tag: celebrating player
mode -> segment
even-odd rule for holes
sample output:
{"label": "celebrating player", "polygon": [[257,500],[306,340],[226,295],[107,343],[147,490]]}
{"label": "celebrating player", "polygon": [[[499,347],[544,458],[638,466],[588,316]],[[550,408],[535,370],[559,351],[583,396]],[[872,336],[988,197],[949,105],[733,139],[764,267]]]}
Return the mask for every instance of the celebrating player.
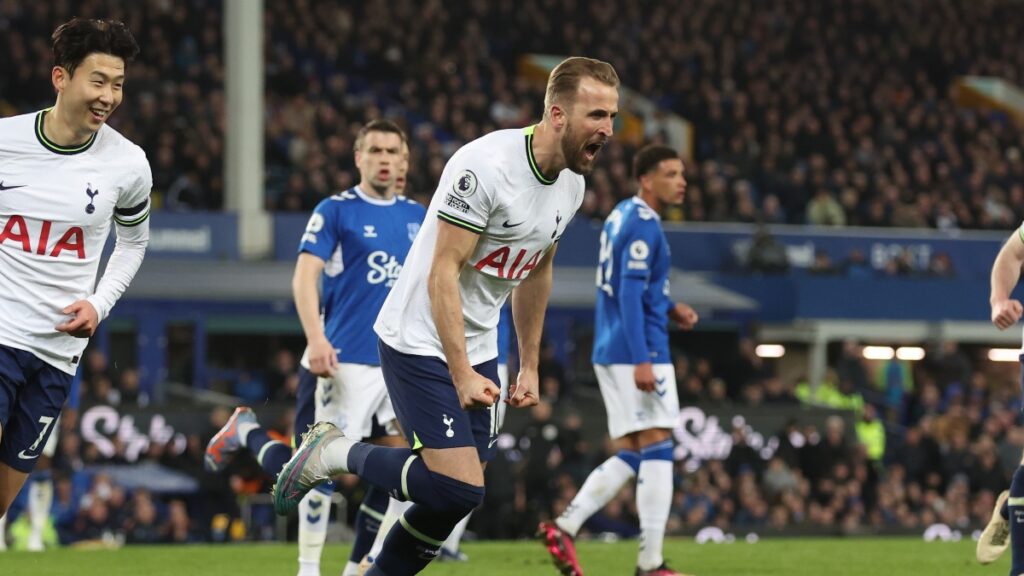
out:
{"label": "celebrating player", "polygon": [[[57,95],[53,108],[0,120],[0,271],[0,401],[0,516],[4,515],[36,463],[55,425],[89,337],[125,291],[141,264],[148,241],[149,196],[152,182],[150,167],[142,150],[105,123],[122,101],[127,64],[138,54],[138,47],[129,29],[119,21],[76,18],[58,27],[51,37],[54,62],[50,77]],[[99,260],[113,221],[117,235],[116,247],[94,292]]]}
{"label": "celebrating player", "polygon": [[641,531],[637,576],[679,576],[666,566],[662,554],[663,537],[672,501],[673,488],[671,431],[677,420],[679,408],[673,365],[669,353],[667,326],[670,318],[687,330],[699,321],[694,309],[682,303],[673,305],[669,297],[670,256],[667,241],[659,223],[662,207],[682,204],[686,187],[683,163],[672,149],[662,146],[647,146],[635,154],[633,170],[641,188],[635,197],[620,202],[607,218],[602,232],[598,266],[595,341],[592,359],[608,416],[610,434],[621,450],[591,473],[572,502],[555,522],[542,522],[540,529],[544,542],[559,566],[568,573],[581,573],[572,542],[584,521],[613,498],[628,480],[637,477],[636,495]]}
{"label": "celebrating player", "polygon": [[[1010,547],[1012,559],[1010,575],[1015,576],[1024,575],[1024,486],[1024,455],[1021,464],[1014,472],[1009,490],[1003,492],[998,496],[991,519],[983,531],[976,545],[976,558],[983,564],[994,562]],[[1024,223],[1007,240],[998,254],[992,267],[990,303],[991,307],[991,321],[1000,330],[1005,330],[1016,324],[1021,318],[1024,308],[1019,300],[1011,298],[1011,293],[1018,283],[1024,261]]]}
{"label": "celebrating player", "polygon": [[434,558],[455,525],[484,500],[483,463],[494,457],[497,419],[495,405],[499,398],[496,331],[502,304],[512,293],[512,312],[518,335],[520,368],[517,382],[510,387],[508,403],[515,408],[537,404],[537,371],[541,331],[552,279],[552,262],[557,242],[583,200],[585,174],[591,172],[596,155],[611,136],[618,103],[618,77],[610,64],[578,56],[559,63],[548,80],[543,121],[523,130],[499,130],[463,146],[447,163],[422,230],[411,249],[404,269],[375,323],[385,379],[396,413],[412,449],[385,448],[348,439],[332,423],[316,423],[275,484],[275,508],[282,514],[294,508],[310,488],[347,471],[414,503],[389,533],[382,552],[367,574],[396,576],[418,573]]}
{"label": "celebrating player", "polygon": [[[301,364],[315,377],[315,401],[309,376],[303,378],[295,429],[302,431],[315,420],[333,422],[352,437],[390,446],[406,446],[395,425],[395,416],[382,375],[372,323],[395,281],[426,212],[420,205],[394,193],[397,176],[404,177],[408,167],[408,150],[402,130],[391,121],[380,120],[364,125],[355,142],[355,156],[362,180],[358,186],[322,201],[312,215],[301,241],[293,282],[296,306],[309,344]],[[228,454],[244,447],[253,453],[265,469],[276,476],[292,453],[290,448],[269,439],[249,408],[239,407],[221,431],[212,439],[207,450],[207,468],[220,470]],[[320,558],[325,538],[332,487],[319,486],[305,497],[300,506],[300,576],[319,574]],[[388,503],[388,493],[370,486],[356,519],[357,538],[345,576],[356,575],[359,560],[368,552]],[[317,285],[323,278],[323,298],[318,294]]]}

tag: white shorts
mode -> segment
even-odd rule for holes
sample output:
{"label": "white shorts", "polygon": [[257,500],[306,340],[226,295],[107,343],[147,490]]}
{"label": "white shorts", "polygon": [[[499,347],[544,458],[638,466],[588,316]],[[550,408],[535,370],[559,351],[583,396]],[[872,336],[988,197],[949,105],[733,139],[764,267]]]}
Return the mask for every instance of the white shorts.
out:
{"label": "white shorts", "polygon": [[377,434],[372,434],[374,416],[386,436],[397,436],[396,415],[388,395],[381,367],[360,364],[340,363],[337,367],[333,376],[329,378],[318,378],[315,394],[315,421],[330,421],[340,428],[346,436],[359,440],[379,436],[380,427]]}
{"label": "white shorts", "polygon": [[615,440],[627,434],[644,430],[665,428],[672,429],[677,425],[679,413],[679,405],[674,368],[672,364],[653,364],[653,372],[658,383],[654,392],[642,392],[636,388],[634,377],[635,366],[630,364],[618,364],[614,365],[595,365],[594,368],[606,409],[610,436]]}

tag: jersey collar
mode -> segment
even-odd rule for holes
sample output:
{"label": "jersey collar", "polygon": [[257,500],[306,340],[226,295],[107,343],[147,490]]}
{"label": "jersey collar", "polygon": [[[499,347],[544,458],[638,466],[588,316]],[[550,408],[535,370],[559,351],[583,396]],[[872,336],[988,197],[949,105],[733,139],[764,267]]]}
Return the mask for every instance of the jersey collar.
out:
{"label": "jersey collar", "polygon": [[64,155],[74,155],[88,150],[96,140],[96,132],[84,143],[75,147],[67,147],[61,146],[51,141],[45,134],[43,129],[44,117],[53,108],[48,108],[39,112],[36,117],[35,124],[35,135],[42,146],[53,153]]}
{"label": "jersey collar", "polygon": [[647,204],[638,194],[633,197],[633,202],[638,205],[650,211],[654,216],[656,220],[660,221],[661,219],[660,215]]}
{"label": "jersey collar", "polygon": [[389,200],[385,200],[377,198],[371,197],[362,191],[358,185],[352,189],[361,199],[370,204],[380,206],[389,206],[395,204],[399,196],[395,195]]}
{"label": "jersey collar", "polygon": [[554,184],[557,180],[557,175],[555,179],[549,179],[544,176],[537,164],[532,147],[533,138],[536,125],[532,125],[523,129],[525,136],[525,144],[528,161],[532,172],[535,177],[541,184],[548,185]]}

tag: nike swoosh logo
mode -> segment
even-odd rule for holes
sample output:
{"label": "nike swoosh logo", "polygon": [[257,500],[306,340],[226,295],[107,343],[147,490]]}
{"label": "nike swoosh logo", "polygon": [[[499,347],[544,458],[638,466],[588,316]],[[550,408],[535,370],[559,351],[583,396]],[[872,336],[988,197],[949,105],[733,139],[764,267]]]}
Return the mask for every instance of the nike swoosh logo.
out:
{"label": "nike swoosh logo", "polygon": [[4,185],[3,181],[0,181],[0,191],[10,190],[27,186],[28,185],[24,185],[6,186]]}
{"label": "nike swoosh logo", "polygon": [[516,227],[522,224],[526,221],[524,221],[514,224],[510,224],[508,220],[507,220],[502,224],[504,228],[511,228]]}
{"label": "nike swoosh logo", "polygon": [[34,459],[39,457],[39,454],[31,455],[26,455],[25,450],[24,450],[20,452],[19,452],[18,456],[20,459],[27,460]]}

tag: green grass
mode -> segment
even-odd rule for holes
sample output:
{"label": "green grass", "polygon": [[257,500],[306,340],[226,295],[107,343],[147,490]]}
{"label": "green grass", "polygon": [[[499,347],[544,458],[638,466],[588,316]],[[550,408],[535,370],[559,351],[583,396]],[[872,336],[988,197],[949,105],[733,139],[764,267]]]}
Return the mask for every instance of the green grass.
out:
{"label": "green grass", "polygon": [[[902,538],[875,538],[867,539],[779,539],[748,543],[696,545],[691,539],[667,541],[665,554],[675,568],[701,576],[934,576],[1006,575],[1009,568],[1009,553],[994,565],[983,567],[974,563],[974,543],[969,540],[955,543],[927,543],[920,539]],[[18,552],[0,553],[0,574],[43,576],[198,576],[202,575],[291,576],[296,572],[296,546],[292,544],[130,547],[115,551],[54,550],[39,554]],[[557,575],[541,546],[535,542],[466,543],[464,549],[472,558],[465,564],[434,563],[424,574],[431,575],[498,576]],[[633,575],[636,550],[636,541],[611,544],[583,541],[578,548],[586,576]],[[349,547],[328,544],[322,567],[323,576],[340,575]]]}

